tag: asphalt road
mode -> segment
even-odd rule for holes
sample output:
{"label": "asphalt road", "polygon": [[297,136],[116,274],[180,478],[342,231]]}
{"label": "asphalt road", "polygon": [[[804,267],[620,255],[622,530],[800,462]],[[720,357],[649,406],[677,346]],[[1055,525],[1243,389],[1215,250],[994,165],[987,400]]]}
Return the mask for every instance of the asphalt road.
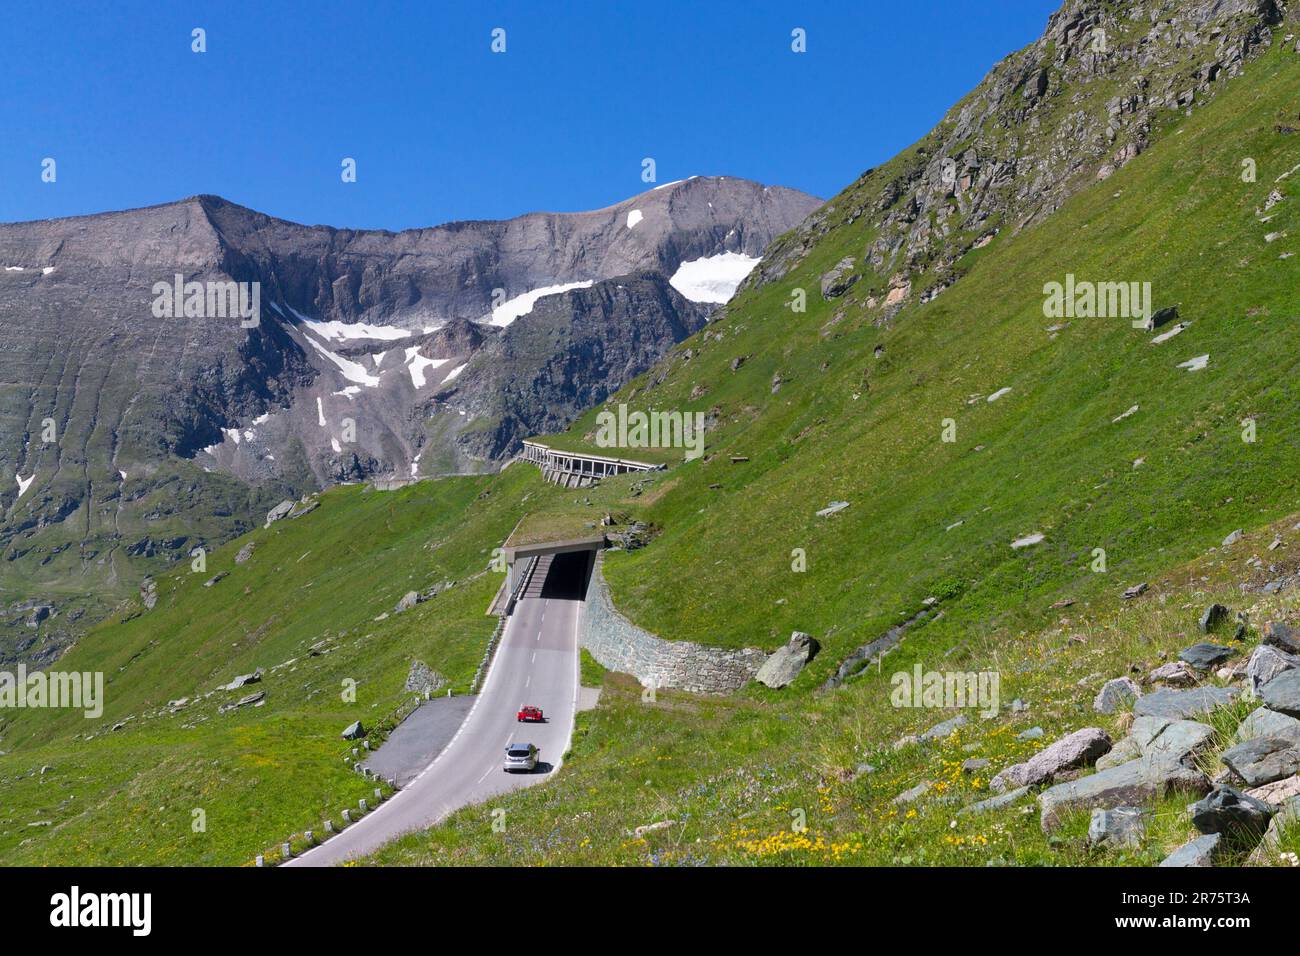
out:
{"label": "asphalt road", "polygon": [[[381,806],[319,846],[283,865],[290,866],[329,866],[370,853],[404,833],[433,826],[450,813],[462,807],[482,803],[501,794],[545,781],[558,767],[571,739],[579,682],[578,627],[583,602],[550,584],[540,563],[533,581],[510,619],[479,698],[452,741],[414,781]],[[531,742],[540,748],[538,772],[530,774],[507,773],[502,769],[506,744]],[[525,703],[543,707],[547,723],[517,723],[516,714]],[[490,808],[484,807],[483,826],[491,826]]]}

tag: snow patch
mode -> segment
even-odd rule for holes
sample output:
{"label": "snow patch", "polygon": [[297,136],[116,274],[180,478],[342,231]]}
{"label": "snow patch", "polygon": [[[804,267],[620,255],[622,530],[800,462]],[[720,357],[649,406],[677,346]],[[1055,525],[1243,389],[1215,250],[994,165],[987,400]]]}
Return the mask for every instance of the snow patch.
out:
{"label": "snow patch", "polygon": [[589,288],[594,284],[591,280],[541,287],[524,293],[508,300],[493,310],[491,314],[480,321],[499,327],[505,327],[531,312],[537,301],[543,297],[581,288]]}
{"label": "snow patch", "polygon": [[223,433],[237,446],[240,444],[241,436],[239,429],[235,428],[231,428],[227,429],[223,429]]}
{"label": "snow patch", "polygon": [[18,486],[18,498],[21,498],[33,481],[35,477],[35,471],[29,478],[23,479],[20,474],[15,474],[16,482]]}
{"label": "snow patch", "polygon": [[327,423],[323,409],[323,401],[321,397],[317,396],[316,401],[318,409],[318,421],[319,427],[326,427]]}
{"label": "snow patch", "polygon": [[1117,423],[1135,414],[1139,409],[1139,405],[1135,404],[1121,414],[1112,419],[1112,423]]}
{"label": "snow patch", "polygon": [[1044,540],[1045,535],[1042,533],[1034,533],[1027,536],[1017,539],[1010,544],[1013,549],[1018,549],[1038,544]]}
{"label": "snow patch", "polygon": [[14,271],[19,272],[24,271],[24,268],[20,266],[6,266],[4,271]]}
{"label": "snow patch", "polygon": [[643,219],[643,215],[640,210],[635,209],[628,212],[626,224],[627,228],[631,229],[637,225]]}
{"label": "snow patch", "polygon": [[347,397],[351,401],[355,395],[361,393],[361,387],[353,385],[352,386],[348,386],[341,390],[333,392],[331,395]]}
{"label": "snow patch", "polygon": [[1179,323],[1166,332],[1156,336],[1151,340],[1151,344],[1160,344],[1179,334],[1186,329],[1189,323]]}
{"label": "snow patch", "polygon": [[453,380],[464,370],[468,363],[464,363],[451,370],[443,380],[442,384],[444,385]]}
{"label": "snow patch", "polygon": [[419,354],[419,346],[406,348],[406,360],[415,388],[423,388],[426,383],[425,371],[429,368],[436,369],[450,361],[450,359],[430,359]]}
{"label": "snow patch", "polygon": [[992,403],[997,401],[1012,391],[1012,387],[1005,387],[994,392],[986,398],[986,402]]}
{"label": "snow patch", "polygon": [[341,453],[342,449],[339,441],[335,438],[331,437],[331,444],[332,450],[336,453]]}
{"label": "snow patch", "polygon": [[306,341],[317,351],[333,363],[348,381],[369,387],[377,387],[380,383],[379,378],[368,373],[362,365],[331,352],[313,339],[308,337]]}
{"label": "snow patch", "polygon": [[682,263],[668,282],[682,295],[690,301],[723,304],[731,299],[739,285],[762,259],[740,253],[727,252]]}
{"label": "snow patch", "polygon": [[1207,367],[1210,356],[1207,353],[1193,358],[1178,364],[1178,368],[1184,368],[1192,372],[1202,370]]}

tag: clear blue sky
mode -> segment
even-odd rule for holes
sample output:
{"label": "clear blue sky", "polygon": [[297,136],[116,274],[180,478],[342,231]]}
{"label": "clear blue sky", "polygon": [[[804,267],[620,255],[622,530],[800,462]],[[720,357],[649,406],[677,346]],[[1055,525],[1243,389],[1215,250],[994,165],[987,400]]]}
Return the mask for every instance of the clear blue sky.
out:
{"label": "clear blue sky", "polygon": [[[398,229],[460,219],[503,218],[534,210],[570,211],[601,207],[642,191],[641,160],[653,156],[661,183],[695,174],[739,176],[828,196],[921,136],[1002,57],[1037,38],[1060,0],[804,0],[800,2],[564,0],[295,3],[279,0],[178,3],[6,1],[0,20],[0,221],[46,218],[152,204],[209,192],[286,219],[339,226]],[[342,158],[357,159],[357,183],[340,182]],[[207,53],[191,53],[192,28],[207,29]],[[807,53],[791,53],[791,29],[807,30]],[[57,183],[41,183],[41,160],[57,160]],[[494,27],[506,29],[506,53],[489,51]]]}

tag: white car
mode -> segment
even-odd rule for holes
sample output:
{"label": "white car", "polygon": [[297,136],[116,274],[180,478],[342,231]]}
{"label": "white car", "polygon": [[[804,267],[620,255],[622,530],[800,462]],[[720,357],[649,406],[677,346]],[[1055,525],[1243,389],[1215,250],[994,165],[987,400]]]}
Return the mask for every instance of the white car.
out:
{"label": "white car", "polygon": [[530,743],[512,743],[505,748],[504,772],[520,771],[531,772],[536,769],[540,752],[539,748]]}

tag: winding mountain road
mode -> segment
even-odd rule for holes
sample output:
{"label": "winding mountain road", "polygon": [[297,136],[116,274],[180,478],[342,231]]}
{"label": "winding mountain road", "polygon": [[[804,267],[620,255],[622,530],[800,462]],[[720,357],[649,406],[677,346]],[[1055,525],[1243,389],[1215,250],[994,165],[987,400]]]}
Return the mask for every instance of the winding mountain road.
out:
{"label": "winding mountain road", "polygon": [[[556,771],[571,739],[579,685],[578,631],[582,611],[581,590],[556,579],[550,558],[543,558],[507,625],[483,689],[457,734],[438,756],[406,787],[378,808],[322,844],[287,862],[286,866],[329,866],[366,855],[405,833],[431,827],[453,811],[543,781]],[[503,769],[504,749],[514,742],[536,744],[540,749],[538,770],[531,774],[507,774]],[[516,713],[525,703],[543,707],[547,723],[517,723]],[[484,827],[492,822],[485,816]]]}

